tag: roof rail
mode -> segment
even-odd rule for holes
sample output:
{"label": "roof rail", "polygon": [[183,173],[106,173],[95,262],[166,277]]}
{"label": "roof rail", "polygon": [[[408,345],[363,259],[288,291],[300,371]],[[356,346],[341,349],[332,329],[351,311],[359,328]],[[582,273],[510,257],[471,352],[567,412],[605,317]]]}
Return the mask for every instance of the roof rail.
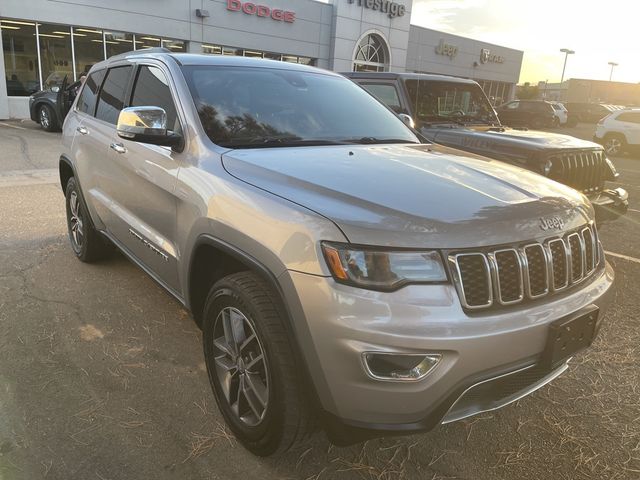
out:
{"label": "roof rail", "polygon": [[151,53],[149,54],[158,53],[172,53],[172,51],[166,48],[162,47],[154,47],[152,48],[148,48],[132,51],[127,52],[109,57],[108,60],[120,59],[129,57],[130,56],[138,55],[142,53]]}

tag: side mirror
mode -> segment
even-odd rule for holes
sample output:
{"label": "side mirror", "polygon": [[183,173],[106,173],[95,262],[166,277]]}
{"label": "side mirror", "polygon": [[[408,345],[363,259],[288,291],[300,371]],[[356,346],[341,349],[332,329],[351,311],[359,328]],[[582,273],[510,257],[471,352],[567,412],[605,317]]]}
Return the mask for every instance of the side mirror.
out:
{"label": "side mirror", "polygon": [[138,142],[164,146],[174,147],[180,145],[182,141],[182,136],[171,131],[167,130],[167,120],[166,113],[163,108],[148,106],[124,108],[120,113],[117,124],[117,134],[122,138]]}
{"label": "side mirror", "polygon": [[405,113],[399,113],[398,116],[406,125],[413,129],[415,129],[415,123],[412,117],[409,115]]}

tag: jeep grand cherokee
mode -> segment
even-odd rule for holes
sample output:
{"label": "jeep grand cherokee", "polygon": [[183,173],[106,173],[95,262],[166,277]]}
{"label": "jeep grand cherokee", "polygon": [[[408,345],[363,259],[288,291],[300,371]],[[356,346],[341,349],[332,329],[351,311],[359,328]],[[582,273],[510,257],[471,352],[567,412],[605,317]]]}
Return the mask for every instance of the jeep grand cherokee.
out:
{"label": "jeep grand cherokee", "polygon": [[236,437],[251,451],[263,456],[286,450],[321,424],[335,443],[344,444],[369,436],[421,431],[511,403],[562,374],[571,356],[592,343],[612,295],[613,272],[599,243],[592,206],[581,193],[523,169],[421,142],[399,118],[359,87],[339,75],[306,66],[252,59],[167,53],[161,50],[145,50],[115,57],[94,66],[64,125],[60,178],[65,193],[70,244],[77,258],[88,263],[104,256],[112,243],[188,308],[203,330],[203,344],[209,379],[221,413]]}

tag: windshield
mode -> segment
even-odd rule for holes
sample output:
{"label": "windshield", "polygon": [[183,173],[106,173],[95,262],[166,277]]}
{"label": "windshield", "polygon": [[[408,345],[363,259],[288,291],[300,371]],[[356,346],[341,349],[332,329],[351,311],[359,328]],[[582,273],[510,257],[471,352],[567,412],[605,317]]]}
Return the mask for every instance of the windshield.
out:
{"label": "windshield", "polygon": [[462,123],[500,124],[494,110],[479,85],[441,81],[421,80],[406,80],[406,85],[414,112],[419,122],[431,122],[446,121]]}
{"label": "windshield", "polygon": [[231,148],[253,148],[363,143],[419,143],[418,138],[393,113],[358,86],[343,77],[319,73],[269,68],[204,66],[184,66],[183,70],[196,104],[203,127],[210,139],[220,146]]}

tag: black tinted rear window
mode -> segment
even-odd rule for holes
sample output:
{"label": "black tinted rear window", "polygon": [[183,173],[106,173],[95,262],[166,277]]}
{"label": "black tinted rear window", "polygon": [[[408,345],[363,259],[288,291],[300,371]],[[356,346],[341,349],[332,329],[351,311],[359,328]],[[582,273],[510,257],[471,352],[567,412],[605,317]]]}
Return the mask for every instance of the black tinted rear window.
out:
{"label": "black tinted rear window", "polygon": [[82,112],[92,115],[94,114],[98,91],[106,73],[106,70],[100,70],[91,73],[86,80],[85,84],[77,104],[77,109]]}
{"label": "black tinted rear window", "polygon": [[124,66],[109,69],[100,94],[96,113],[96,117],[114,125],[117,123],[118,116],[124,105],[126,92],[133,68],[132,66]]}

